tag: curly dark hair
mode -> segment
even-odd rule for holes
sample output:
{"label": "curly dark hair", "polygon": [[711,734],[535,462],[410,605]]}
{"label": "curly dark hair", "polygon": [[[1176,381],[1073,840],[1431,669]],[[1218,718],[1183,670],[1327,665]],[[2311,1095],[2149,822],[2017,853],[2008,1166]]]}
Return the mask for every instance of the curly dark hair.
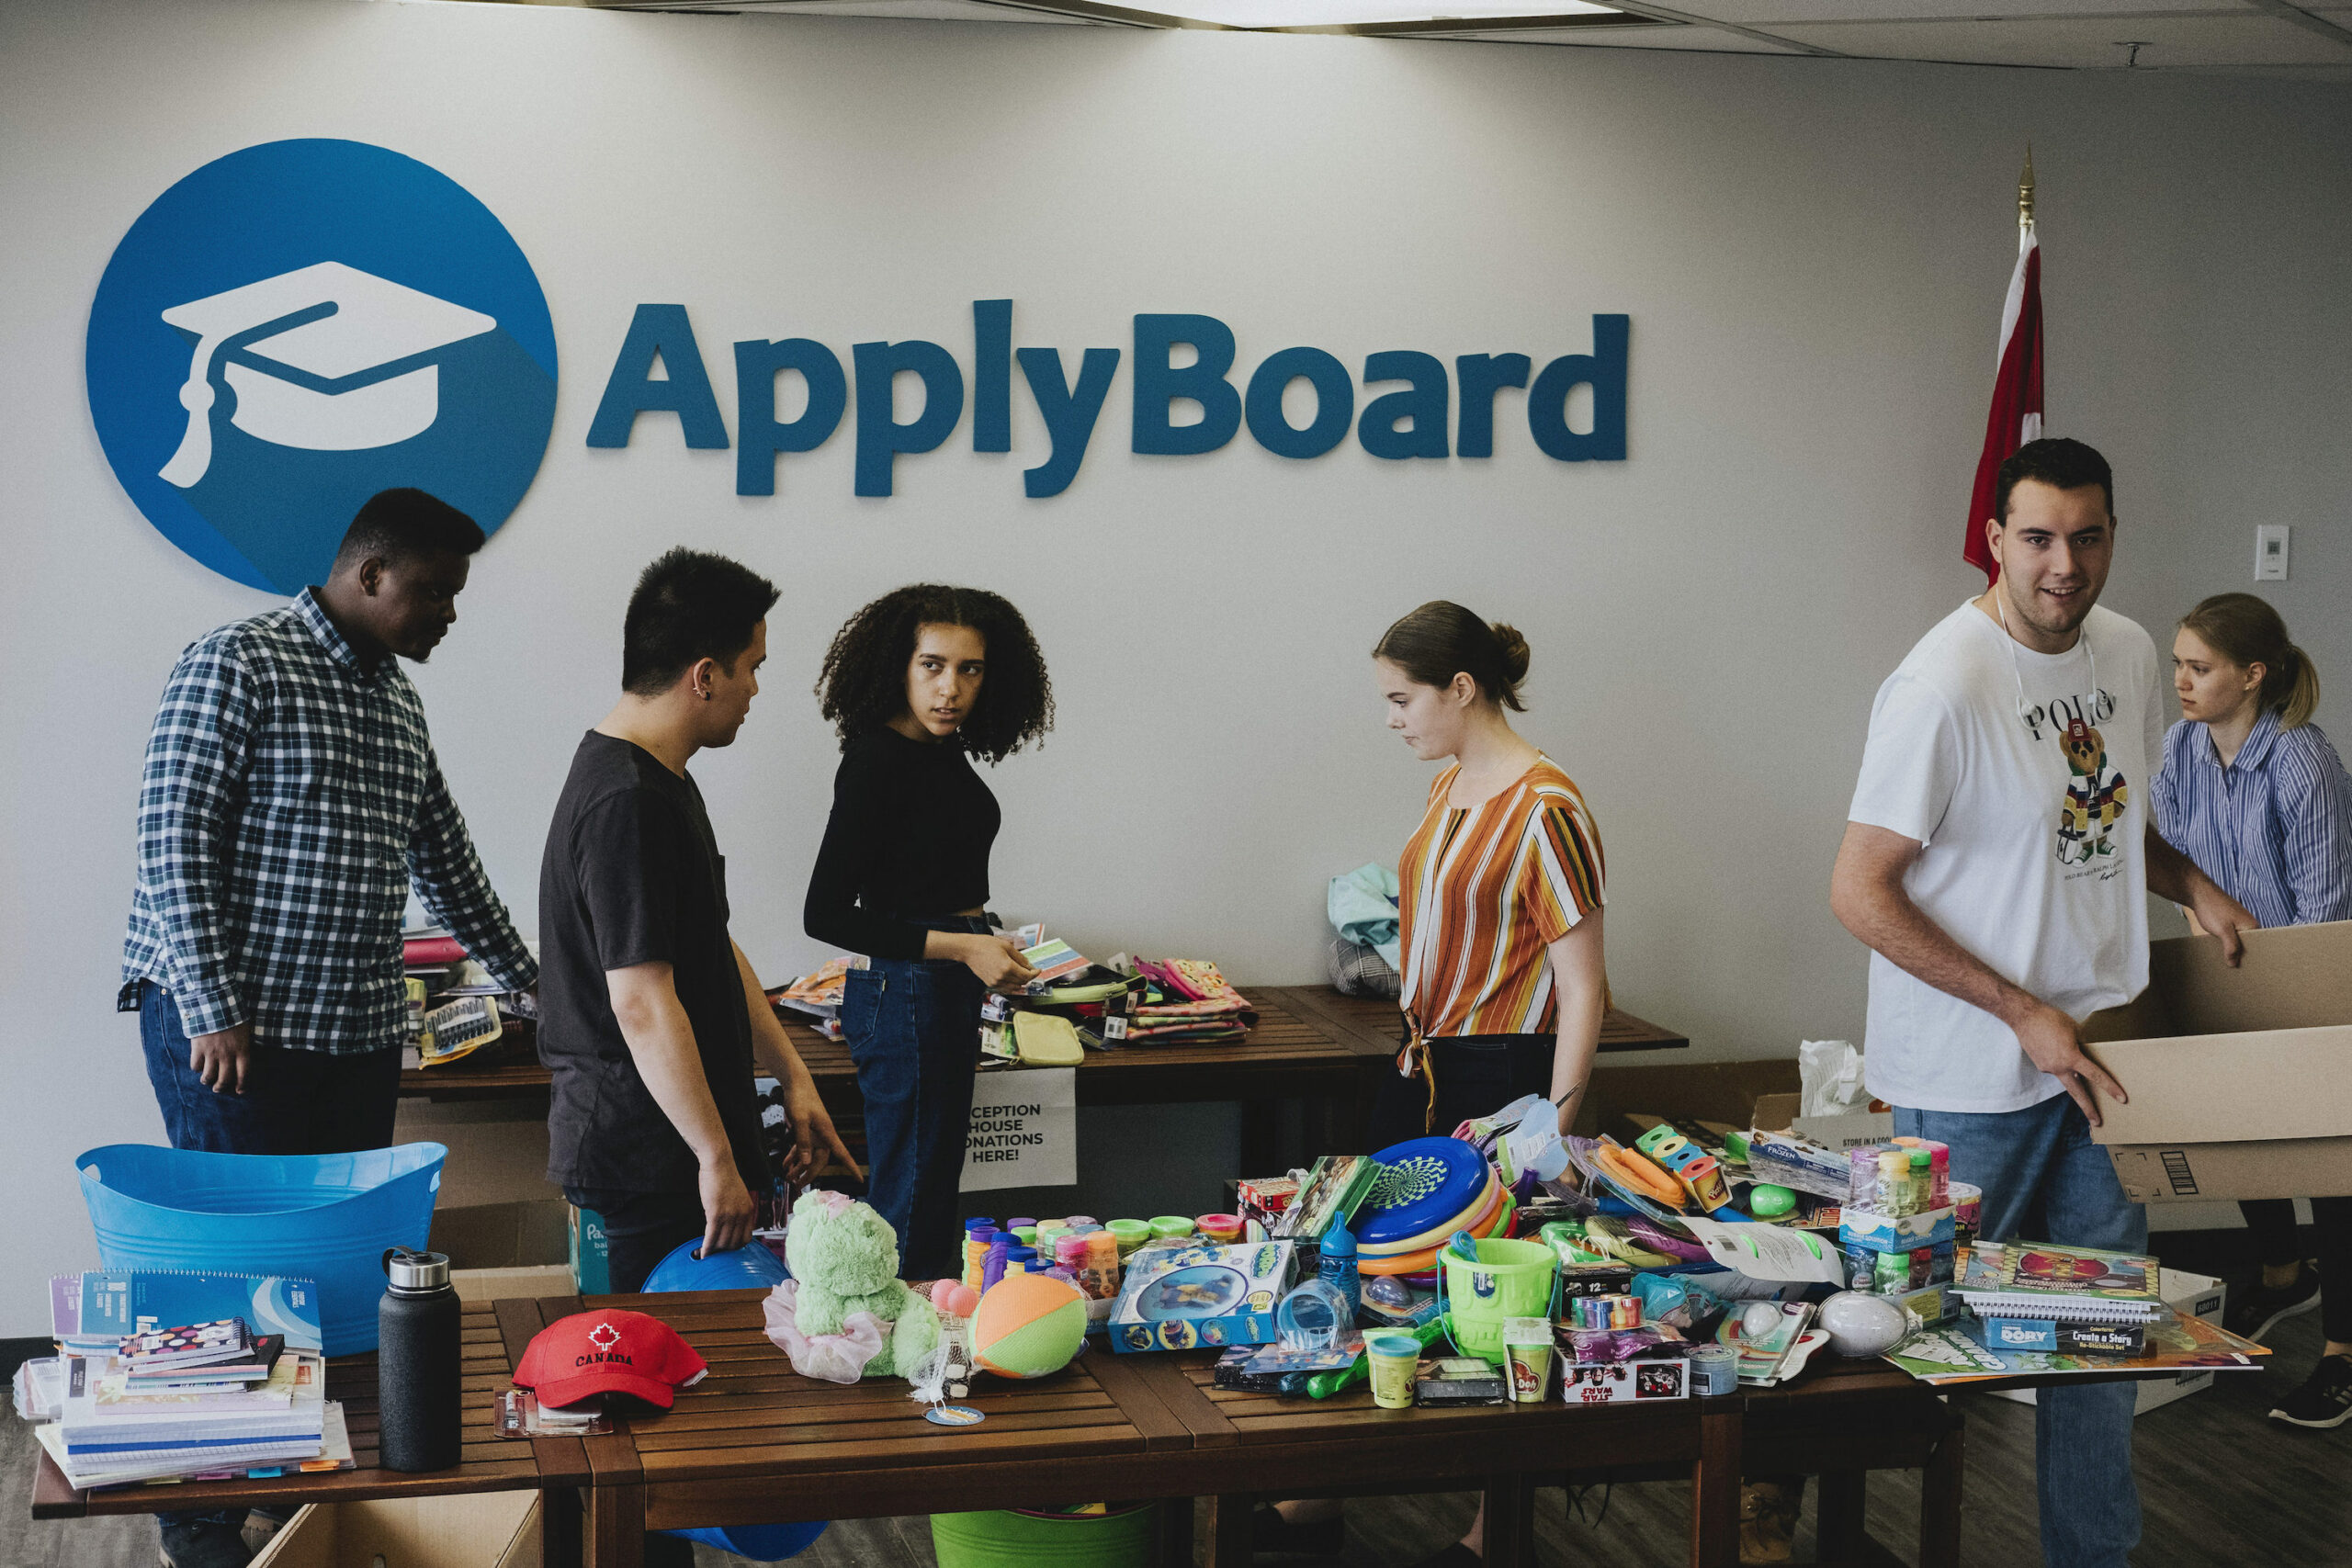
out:
{"label": "curly dark hair", "polygon": [[831,721],[844,748],[854,737],[892,721],[906,710],[907,671],[914,655],[918,627],[925,624],[966,626],[981,634],[987,651],[987,669],[978,703],[956,737],[966,751],[993,763],[1046,736],[1056,715],[1050,680],[1035,639],[1019,611],[1004,598],[989,591],[927,583],[901,587],[865,605],[838,631],[825,655],[815,689],[823,716]]}

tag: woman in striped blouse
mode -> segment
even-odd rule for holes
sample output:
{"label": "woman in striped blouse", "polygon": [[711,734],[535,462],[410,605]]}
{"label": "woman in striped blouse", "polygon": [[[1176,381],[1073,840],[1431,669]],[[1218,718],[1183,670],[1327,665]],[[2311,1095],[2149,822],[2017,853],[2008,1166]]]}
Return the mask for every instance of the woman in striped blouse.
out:
{"label": "woman in striped blouse", "polygon": [[1373,651],[1391,728],[1425,761],[1452,760],[1432,784],[1425,815],[1399,861],[1402,1005],[1408,1031],[1396,1076],[1385,1078],[1373,1114],[1374,1148],[1428,1133],[1444,1134],[1530,1092],[1551,1098],[1566,1130],[1589,1072],[1608,998],[1602,942],[1603,861],[1600,839],[1583,798],[1565,772],[1512,728],[1507,712],[1525,710],[1518,690],[1530,663],[1527,643],[1511,626],[1488,624],[1460,605],[1438,600],[1393,624]]}
{"label": "woman in striped blouse", "polygon": [[[2206,599],[2181,621],[2174,646],[2176,685],[2185,717],[2168,731],[2152,795],[2156,830],[2267,927],[2352,919],[2352,779],[2320,728],[2309,722],[2320,693],[2315,671],[2271,604],[2249,593],[2231,592]],[[2316,1273],[2303,1258],[2290,1201],[2245,1201],[2241,1205],[2264,1266],[2258,1286],[2233,1303],[2229,1327],[2258,1339],[2284,1316],[2312,1309],[2325,1286],[2324,1353],[2311,1378],[2269,1413],[2277,1419],[2306,1427],[2334,1427],[2352,1416],[2352,1197],[2312,1199],[2320,1257]]]}

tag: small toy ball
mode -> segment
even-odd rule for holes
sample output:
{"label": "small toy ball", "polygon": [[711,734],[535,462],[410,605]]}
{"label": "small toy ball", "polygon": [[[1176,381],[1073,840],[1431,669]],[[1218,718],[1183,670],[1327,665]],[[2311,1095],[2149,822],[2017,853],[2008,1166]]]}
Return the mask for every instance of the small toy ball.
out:
{"label": "small toy ball", "polygon": [[1403,1311],[1412,1305],[1411,1292],[1402,1280],[1391,1276],[1375,1276],[1363,1281],[1363,1294],[1364,1299],[1379,1305]]}
{"label": "small toy ball", "polygon": [[958,1281],[944,1280],[934,1283],[931,1294],[932,1303],[935,1308],[950,1316],[961,1319],[970,1317],[977,1309],[980,1297],[979,1292]]}
{"label": "small toy ball", "polygon": [[1047,1376],[1065,1366],[1081,1348],[1088,1325],[1086,1298],[1077,1287],[1046,1274],[1008,1275],[982,1294],[971,1322],[974,1361],[983,1369],[1001,1376],[1026,1380]]}
{"label": "small toy ball", "polygon": [[1796,1200],[1792,1190],[1785,1187],[1770,1184],[1758,1184],[1752,1188],[1750,1194],[1750,1211],[1758,1218],[1776,1218],[1792,1212]]}

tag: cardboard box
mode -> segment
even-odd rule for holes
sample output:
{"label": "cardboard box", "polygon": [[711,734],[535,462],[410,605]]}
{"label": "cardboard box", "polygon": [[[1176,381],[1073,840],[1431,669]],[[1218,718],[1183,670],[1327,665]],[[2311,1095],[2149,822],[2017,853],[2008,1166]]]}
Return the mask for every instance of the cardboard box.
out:
{"label": "cardboard box", "polygon": [[1860,1247],[1881,1252],[1908,1251],[1955,1241],[1953,1209],[1949,1206],[1904,1216],[1887,1215],[1875,1211],[1847,1207],[1840,1210],[1839,1240],[1843,1247]]}
{"label": "cardboard box", "polygon": [[[2163,1268],[2159,1272],[2159,1293],[2163,1300],[2181,1314],[2199,1317],[2218,1325],[2222,1322],[2226,1303],[2226,1287],[2222,1280]],[[2211,1369],[2180,1373],[2171,1378],[2146,1378],[2136,1382],[2135,1416],[2174,1402],[2211,1384],[2216,1374]],[[1996,1396],[2028,1404],[2036,1404],[2036,1389],[1995,1390]]]}
{"label": "cardboard box", "polygon": [[574,1278],[568,1264],[559,1262],[554,1264],[503,1268],[452,1269],[451,1281],[463,1303],[477,1304],[512,1298],[535,1299],[575,1294]]}
{"label": "cardboard box", "polygon": [[2108,1148],[2127,1195],[2138,1201],[2352,1195],[2352,921],[2249,931],[2241,967],[2227,966],[2213,938],[2187,937],[2152,942],[2150,987],[2130,1005],[2096,1015],[2083,1026],[2090,1055],[2122,1083],[2130,1102],[2107,1104],[2095,1138]]}
{"label": "cardboard box", "polygon": [[1788,1132],[1839,1152],[1887,1142],[1894,1136],[1893,1111],[1863,1111],[1831,1116],[1804,1116],[1798,1114],[1802,1100],[1798,1093],[1776,1093],[1758,1097],[1751,1125],[1759,1130]]}
{"label": "cardboard box", "polygon": [[1606,1057],[1591,1075],[1573,1131],[1589,1137],[1605,1131],[1629,1144],[1662,1116],[1740,1129],[1755,1125],[1758,1098],[1784,1092],[1793,1097],[1799,1084],[1797,1062],[1792,1057],[1634,1066],[1610,1066]]}
{"label": "cardboard box", "polygon": [[308,1505],[300,1508],[253,1560],[251,1568],[536,1568],[542,1556],[540,1509],[536,1491],[517,1491]]}

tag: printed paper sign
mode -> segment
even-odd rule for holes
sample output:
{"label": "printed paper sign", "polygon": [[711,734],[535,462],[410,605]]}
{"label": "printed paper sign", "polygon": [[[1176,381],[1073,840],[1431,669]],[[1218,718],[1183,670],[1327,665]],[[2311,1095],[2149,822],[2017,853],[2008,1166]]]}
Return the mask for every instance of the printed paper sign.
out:
{"label": "printed paper sign", "polygon": [[1074,1185],[1076,1181],[1075,1067],[1017,1069],[979,1073],[975,1085],[961,1191],[971,1192],[1014,1187]]}

